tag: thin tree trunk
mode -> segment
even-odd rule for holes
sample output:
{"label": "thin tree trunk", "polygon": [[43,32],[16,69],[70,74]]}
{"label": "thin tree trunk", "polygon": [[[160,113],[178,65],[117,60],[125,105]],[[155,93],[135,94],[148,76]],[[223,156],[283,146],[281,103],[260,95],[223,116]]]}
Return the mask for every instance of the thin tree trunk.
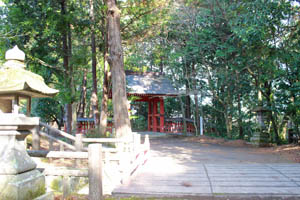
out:
{"label": "thin tree trunk", "polygon": [[100,126],[99,125],[100,117],[99,109],[98,98],[97,93],[98,95],[97,86],[97,72],[96,65],[97,67],[96,54],[95,33],[95,25],[94,6],[94,1],[92,0],[89,1],[90,5],[90,15],[91,25],[91,40],[92,58],[92,68],[93,86],[93,90],[91,99],[92,109],[95,126],[96,127]]}
{"label": "thin tree trunk", "polygon": [[72,25],[68,24],[68,48],[69,66],[70,88],[71,104],[70,108],[71,110],[69,111],[71,115],[71,119],[72,127],[71,125],[72,134],[74,134],[74,136],[77,132],[77,104],[75,101],[75,88],[73,72],[73,66],[71,62],[72,52],[72,39],[71,26]]}
{"label": "thin tree trunk", "polygon": [[226,124],[227,136],[227,138],[232,138],[232,118],[231,114],[227,114],[225,113],[224,115]]}
{"label": "thin tree trunk", "polygon": [[195,117],[196,131],[196,135],[198,135],[200,130],[200,123],[199,112],[198,95],[196,91],[197,90],[196,86],[197,84],[196,73],[196,69],[194,63],[192,66],[193,82],[194,97],[195,105]]}
{"label": "thin tree trunk", "polygon": [[239,134],[239,138],[242,139],[244,138],[243,129],[242,119],[242,115],[241,100],[241,95],[239,90],[238,95],[238,116],[239,114],[238,118]]}
{"label": "thin tree trunk", "polygon": [[183,124],[184,128],[183,133],[185,135],[187,135],[187,126],[185,113],[184,104],[180,96],[178,98],[180,102],[181,110],[183,118]]}
{"label": "thin tree trunk", "polygon": [[186,89],[187,93],[185,97],[185,106],[186,104],[185,109],[185,114],[186,118],[190,119],[191,117],[191,99],[189,95],[190,88],[189,87],[188,80],[186,83]]}
{"label": "thin tree trunk", "polygon": [[244,135],[243,132],[242,117],[241,99],[241,95],[240,84],[239,72],[237,70],[236,72],[236,76],[237,80],[236,81],[237,85],[238,99],[237,98],[238,104],[238,118],[239,134],[239,138],[242,139],[243,139]]}
{"label": "thin tree trunk", "polygon": [[[63,53],[62,51],[63,57],[63,64],[65,71],[65,85],[67,89],[68,87],[69,89],[71,80],[70,73],[69,62],[69,58],[68,37],[68,33],[67,28],[68,30],[68,25],[64,20],[64,23],[62,31],[62,35]],[[67,132],[71,134],[72,130],[72,107],[71,102],[69,102],[65,105],[66,117],[66,126]],[[67,1],[63,0],[61,2],[61,15],[64,16],[66,15],[66,2]]]}
{"label": "thin tree trunk", "polygon": [[227,136],[228,138],[232,138],[232,130],[233,126],[232,119],[233,121],[232,116],[232,106],[233,108],[231,94],[229,90],[229,89],[228,87],[227,96],[227,100],[226,105],[223,105],[225,113],[224,114],[226,124]]}
{"label": "thin tree trunk", "polygon": [[82,118],[86,117],[85,116],[86,99],[87,91],[87,69],[85,69],[84,72],[82,84],[81,98],[79,107],[78,116]]}
{"label": "thin tree trunk", "polygon": [[126,83],[124,67],[123,51],[121,43],[120,26],[120,10],[117,8],[115,0],[106,0],[108,10],[107,14],[108,32],[108,45],[109,53],[108,62],[111,68],[112,76],[112,96],[114,115],[114,123],[116,131],[116,136],[118,137],[131,136],[132,132],[131,131],[131,126],[128,111],[128,104],[126,92]]}
{"label": "thin tree trunk", "polygon": [[196,135],[199,135],[200,133],[200,123],[199,110],[198,95],[196,94],[194,95],[195,107],[195,117],[196,131]]}

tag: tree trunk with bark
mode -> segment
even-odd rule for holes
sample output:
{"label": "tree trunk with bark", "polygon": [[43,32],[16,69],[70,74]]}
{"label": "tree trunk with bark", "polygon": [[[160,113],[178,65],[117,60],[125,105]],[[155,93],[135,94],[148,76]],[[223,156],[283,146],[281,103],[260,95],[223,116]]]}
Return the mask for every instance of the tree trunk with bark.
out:
{"label": "tree trunk with bark", "polygon": [[128,111],[128,104],[126,92],[126,81],[124,68],[123,51],[121,43],[120,26],[120,11],[117,7],[115,0],[106,0],[107,9],[108,9],[107,13],[108,33],[108,49],[109,51],[108,62],[111,68],[112,78],[112,96],[114,115],[114,123],[116,131],[116,137],[124,137],[128,136],[128,137],[132,134],[131,130],[131,126]]}
{"label": "tree trunk with bark", "polygon": [[196,91],[197,91],[196,85],[197,85],[196,73],[196,69],[194,63],[192,66],[193,82],[194,97],[195,105],[195,122],[196,130],[196,134],[197,136],[200,132],[200,123],[199,110],[198,95]]}
{"label": "tree trunk with bark", "polygon": [[89,1],[90,5],[90,14],[89,12],[91,23],[91,40],[92,58],[92,68],[93,86],[93,90],[91,98],[92,109],[95,126],[95,127],[99,127],[100,116],[99,109],[98,98],[97,93],[98,95],[97,86],[97,72],[96,65],[97,67],[96,57],[95,30],[95,22],[94,5],[94,1],[92,0]]}
{"label": "tree trunk with bark", "polygon": [[236,78],[237,90],[238,94],[237,95],[238,111],[238,120],[239,134],[239,138],[242,139],[244,138],[243,128],[242,113],[241,97],[240,80],[239,72],[237,70],[236,73]]}
{"label": "tree trunk with bark", "polygon": [[183,134],[186,135],[187,135],[187,126],[185,113],[184,104],[181,98],[181,96],[178,97],[178,98],[180,102],[180,105],[183,118],[183,126],[184,130],[183,128]]}
{"label": "tree trunk with bark", "polygon": [[[68,25],[64,20],[63,25],[64,23],[62,30],[62,40],[63,52],[62,50],[63,58],[63,64],[65,71],[65,85],[68,89],[71,85],[71,82],[69,62],[69,56],[68,37]],[[71,134],[72,130],[72,107],[71,102],[69,102],[65,104],[65,110],[66,128],[67,132]],[[61,15],[64,16],[66,15],[66,2],[67,1],[63,0],[61,2]]]}
{"label": "tree trunk with bark", "polygon": [[82,83],[82,88],[80,102],[78,113],[78,116],[82,118],[86,117],[85,116],[86,99],[87,91],[87,69],[84,70],[84,71]]}
{"label": "tree trunk with bark", "polygon": [[185,97],[185,114],[186,118],[190,119],[191,117],[191,99],[189,95],[190,95],[189,92],[190,94],[190,89],[188,81],[186,81],[186,91],[187,93]]}
{"label": "tree trunk with bark", "polygon": [[100,134],[104,135],[107,128],[108,107],[109,91],[109,71],[108,67],[109,68],[107,60],[107,55],[104,55],[104,71],[103,88],[103,93],[101,105],[100,122]]}
{"label": "tree trunk with bark", "polygon": [[105,134],[107,128],[108,110],[108,105],[109,95],[111,91],[110,88],[110,73],[108,61],[108,56],[107,31],[107,22],[105,18],[103,17],[105,16],[103,12],[102,23],[102,27],[101,29],[103,44],[100,48],[103,53],[104,65],[104,71],[103,84],[102,99],[101,103],[100,122],[100,134],[103,135]]}

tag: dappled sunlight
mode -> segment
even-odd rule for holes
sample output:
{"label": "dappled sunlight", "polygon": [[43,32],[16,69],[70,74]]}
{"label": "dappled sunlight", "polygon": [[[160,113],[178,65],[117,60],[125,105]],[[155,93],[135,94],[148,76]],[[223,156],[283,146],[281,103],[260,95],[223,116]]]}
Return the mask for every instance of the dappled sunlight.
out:
{"label": "dappled sunlight", "polygon": [[145,167],[146,169],[156,171],[153,173],[163,174],[161,175],[169,176],[173,174],[175,175],[178,173],[182,173],[186,172],[186,169],[183,164],[182,166],[180,163],[181,163],[178,159],[170,157],[162,157],[164,158],[152,157],[150,154],[150,157]]}

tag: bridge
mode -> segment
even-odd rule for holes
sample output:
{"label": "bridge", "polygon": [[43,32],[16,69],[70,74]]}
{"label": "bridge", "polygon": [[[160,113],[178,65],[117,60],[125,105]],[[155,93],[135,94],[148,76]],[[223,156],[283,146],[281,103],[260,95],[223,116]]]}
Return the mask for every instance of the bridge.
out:
{"label": "bridge", "polygon": [[151,155],[146,164],[138,170],[137,174],[124,184],[117,187],[113,190],[113,195],[122,196],[127,196],[174,197],[206,197],[212,199],[225,197],[243,199],[283,198],[296,199],[300,198],[300,163],[292,163],[284,158],[275,155],[265,154],[259,154],[252,148],[227,147],[205,143],[200,143],[188,141],[184,138],[168,138],[151,139]]}

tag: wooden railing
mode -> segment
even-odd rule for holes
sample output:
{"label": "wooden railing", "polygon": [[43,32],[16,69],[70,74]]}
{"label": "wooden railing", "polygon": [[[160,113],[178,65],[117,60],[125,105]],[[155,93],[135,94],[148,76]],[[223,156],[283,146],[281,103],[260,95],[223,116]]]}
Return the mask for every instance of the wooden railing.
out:
{"label": "wooden railing", "polygon": [[[70,170],[70,169],[63,170],[59,169],[55,170],[47,169],[43,170],[45,175],[53,175],[58,176],[62,175],[67,176],[78,176],[89,177],[89,184],[95,185],[94,180],[89,173],[93,173],[95,167],[96,171],[101,165],[108,166],[113,162],[117,163],[119,172],[122,175],[118,178],[121,183],[126,181],[138,168],[146,162],[150,149],[149,137],[146,134],[145,138],[145,142],[141,144],[141,137],[139,134],[133,133],[131,138],[124,139],[118,138],[84,138],[84,134],[77,134],[74,136],[60,130],[54,128],[44,123],[40,122],[40,126],[32,130],[33,138],[32,144],[33,150],[28,151],[31,156],[40,157],[45,157],[50,159],[57,158],[71,158],[76,159],[76,163],[81,161],[79,159],[89,159],[89,169],[74,169]],[[92,147],[92,143],[101,144],[110,143],[114,143],[116,147],[114,148],[109,148],[102,145],[100,150],[102,151],[96,150],[101,157],[93,160],[98,160],[98,165],[95,163],[91,164],[93,157],[90,153]],[[40,150],[41,148],[40,144],[41,136],[49,141],[49,150],[45,151]],[[54,143],[59,143],[59,151],[54,151]],[[94,193],[90,185],[90,194]],[[104,170],[105,174],[110,174]],[[101,182],[103,178],[101,174]],[[70,151],[64,151],[66,150],[72,150]]]}
{"label": "wooden railing", "polygon": [[28,151],[28,154],[33,157],[59,158],[87,159],[88,159],[88,169],[62,169],[56,168],[52,169],[47,167],[43,172],[45,176],[49,175],[54,176],[63,176],[63,199],[66,199],[68,194],[67,195],[66,188],[67,188],[66,177],[74,176],[79,177],[88,177],[89,181],[89,199],[102,199],[103,194],[102,185],[103,185],[102,180],[102,144],[90,144],[88,147],[88,152],[77,152],[55,151],[46,151],[36,150]]}

